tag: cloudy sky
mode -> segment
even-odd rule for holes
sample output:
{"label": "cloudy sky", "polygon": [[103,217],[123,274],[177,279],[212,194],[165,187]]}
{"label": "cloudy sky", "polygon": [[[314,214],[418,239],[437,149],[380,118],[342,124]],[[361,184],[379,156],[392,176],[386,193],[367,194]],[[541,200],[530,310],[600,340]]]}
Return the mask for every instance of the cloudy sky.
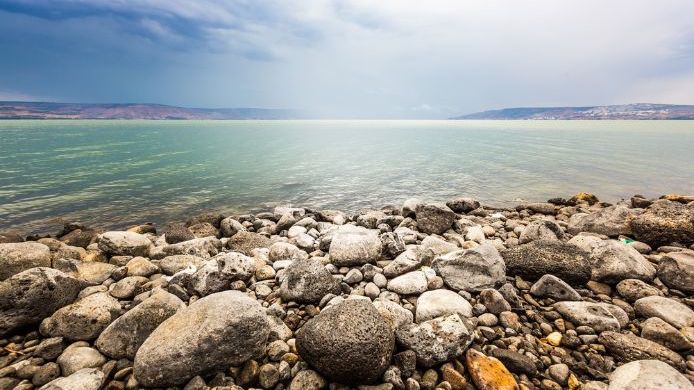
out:
{"label": "cloudy sky", "polygon": [[396,118],[437,118],[487,109],[513,106],[588,105],[639,102],[694,103],[694,0],[508,0],[504,1],[336,0],[269,1],[257,0],[0,0],[0,99],[84,102],[149,102],[195,107],[256,107],[304,109],[329,117]]}

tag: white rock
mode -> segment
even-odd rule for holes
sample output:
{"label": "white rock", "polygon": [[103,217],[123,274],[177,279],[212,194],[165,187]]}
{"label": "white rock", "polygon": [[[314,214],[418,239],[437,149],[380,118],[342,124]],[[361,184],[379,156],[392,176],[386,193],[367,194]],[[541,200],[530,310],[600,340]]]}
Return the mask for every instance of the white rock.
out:
{"label": "white rock", "polygon": [[468,301],[458,294],[452,291],[443,289],[424,292],[418,299],[416,309],[416,321],[420,323],[434,318],[451,314],[458,314],[464,317],[472,317],[472,307]]}

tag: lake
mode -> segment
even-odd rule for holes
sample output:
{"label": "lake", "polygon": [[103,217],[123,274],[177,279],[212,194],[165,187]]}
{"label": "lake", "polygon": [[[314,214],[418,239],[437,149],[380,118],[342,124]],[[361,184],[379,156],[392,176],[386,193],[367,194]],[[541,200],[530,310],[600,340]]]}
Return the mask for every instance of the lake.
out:
{"label": "lake", "polygon": [[694,194],[694,121],[222,121],[27,121],[0,121],[0,227],[40,231],[63,221],[78,221],[103,227],[121,227],[148,221],[159,223],[177,221],[207,209],[237,213],[267,209],[279,204],[355,211],[361,208],[398,204],[410,197],[439,201],[466,195],[490,204],[507,205],[521,200],[542,201],[552,197],[568,197],[581,190],[595,193],[601,200],[613,201],[639,193],[650,197],[672,192]]}

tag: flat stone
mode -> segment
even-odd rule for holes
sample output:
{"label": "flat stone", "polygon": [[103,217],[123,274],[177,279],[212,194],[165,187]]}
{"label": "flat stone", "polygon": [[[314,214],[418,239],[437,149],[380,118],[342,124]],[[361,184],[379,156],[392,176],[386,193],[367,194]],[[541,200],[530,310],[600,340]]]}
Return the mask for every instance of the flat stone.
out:
{"label": "flat stone", "polygon": [[657,317],[652,317],[641,323],[641,337],[655,342],[675,351],[686,351],[694,348],[694,343],[691,342],[677,329],[663,320]]}
{"label": "flat stone", "polygon": [[638,279],[646,281],[650,281],[654,279],[656,272],[655,267],[647,260],[634,248],[621,242],[614,240],[606,240],[595,247],[590,254],[590,259],[592,274],[591,279],[597,281],[609,283],[616,283],[625,279]]}
{"label": "flat stone", "polygon": [[551,274],[572,285],[579,284],[584,284],[590,279],[591,271],[587,253],[574,245],[558,241],[537,240],[526,244],[519,245],[501,252],[507,268],[507,273],[531,280],[535,280],[546,274]]}
{"label": "flat stone", "polygon": [[532,295],[540,297],[549,297],[559,301],[579,301],[583,299],[578,292],[565,282],[553,275],[543,275],[539,280],[532,285],[530,292]]}
{"label": "flat stone", "polygon": [[73,390],[77,389],[84,390],[100,390],[107,376],[100,370],[96,368],[84,368],[66,377],[61,377],[50,382],[41,388],[41,390]]}
{"label": "flat stone", "polygon": [[49,247],[43,244],[35,242],[21,242],[17,243],[0,243],[0,281],[4,280],[14,275],[31,268],[38,267],[51,267],[51,256]]}
{"label": "flat stone", "polygon": [[685,327],[694,326],[694,311],[687,306],[681,303],[669,298],[657,296],[650,296],[637,300],[634,304],[634,308],[637,314],[645,318],[658,317],[664,320],[679,329]]}
{"label": "flat stone", "polygon": [[100,250],[110,255],[147,256],[152,245],[152,242],[144,235],[128,231],[109,231],[100,235],[98,245]]}
{"label": "flat stone", "polygon": [[413,271],[397,277],[389,281],[387,285],[387,289],[401,295],[409,295],[420,294],[426,291],[428,287],[428,282],[425,273],[421,271]]}
{"label": "flat stone", "polygon": [[689,294],[694,294],[694,254],[687,252],[673,252],[664,256],[658,264],[658,277],[664,284],[670,288],[679,290]]}
{"label": "flat stone", "polygon": [[472,307],[468,301],[458,294],[452,291],[444,289],[437,290],[429,291],[424,292],[417,300],[416,313],[416,319],[418,323],[430,320],[435,318],[452,314],[457,314],[463,317],[472,317]]}
{"label": "flat stone", "polygon": [[597,333],[609,330],[620,330],[620,325],[618,319],[614,317],[612,313],[604,307],[599,304],[588,302],[576,302],[565,301],[553,304],[554,309],[562,315],[566,319],[578,326],[584,325],[593,328]]}
{"label": "flat stone", "polygon": [[578,213],[571,216],[568,225],[568,232],[575,235],[581,232],[589,232],[601,234],[611,237],[616,237],[620,235],[625,235],[629,236],[633,233],[629,222],[630,218],[635,216],[642,212],[642,210],[632,209],[622,204],[610,206],[588,214],[584,213]]}
{"label": "flat stone", "polygon": [[506,266],[503,259],[493,244],[488,241],[475,248],[451,252],[445,255],[437,257],[432,263],[432,267],[443,279],[445,284],[453,290],[463,290],[471,292],[478,292],[486,288],[493,288],[501,284],[505,281],[506,271]]}
{"label": "flat stone", "polygon": [[332,263],[338,266],[345,266],[360,265],[368,263],[374,263],[381,257],[382,244],[377,231],[349,225],[343,225],[334,234],[329,249],[329,254]]}
{"label": "flat stone", "polygon": [[501,361],[493,357],[486,356],[482,353],[472,349],[469,349],[466,354],[466,365],[473,381],[479,390],[514,390],[518,389],[518,385],[515,379]]}
{"label": "flat stone", "polygon": [[598,341],[619,361],[626,363],[639,360],[646,360],[653,359],[662,361],[682,371],[685,366],[685,361],[679,354],[657,343],[637,336],[631,333],[627,333],[623,334],[611,331],[607,331],[600,334]]}
{"label": "flat stone", "polygon": [[318,259],[300,259],[294,261],[285,271],[283,279],[280,286],[280,295],[285,302],[293,301],[301,303],[319,303],[324,296],[328,294],[339,294],[341,290],[339,284]]}
{"label": "flat stone", "polygon": [[672,390],[692,390],[694,387],[690,381],[683,375],[669,365],[658,360],[638,360],[622,365],[609,375],[610,382],[607,390],[661,390],[665,389]]}
{"label": "flat stone", "polygon": [[617,292],[629,302],[634,302],[639,299],[650,296],[662,296],[663,294],[661,290],[642,281],[637,279],[625,279],[616,285]]}
{"label": "flat stone", "polygon": [[95,349],[87,346],[70,346],[58,357],[57,362],[61,368],[63,376],[68,376],[84,368],[99,368],[107,361],[105,357]]}

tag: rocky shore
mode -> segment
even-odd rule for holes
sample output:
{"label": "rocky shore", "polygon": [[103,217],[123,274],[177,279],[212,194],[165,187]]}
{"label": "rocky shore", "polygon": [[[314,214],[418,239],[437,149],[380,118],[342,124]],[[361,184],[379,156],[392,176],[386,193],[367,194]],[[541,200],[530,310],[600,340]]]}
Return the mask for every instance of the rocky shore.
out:
{"label": "rocky shore", "polygon": [[0,234],[0,390],[184,389],[189,390],[281,389],[442,390],[477,389],[694,389],[694,197],[670,195],[656,200],[638,196],[610,205],[585,192],[568,199],[556,199],[504,209],[486,207],[473,199],[461,198],[442,204],[409,199],[404,204],[350,214],[334,210],[282,207],[254,215],[203,215],[166,226],[140,225],[124,231],[98,231],[74,222],[50,237]]}

